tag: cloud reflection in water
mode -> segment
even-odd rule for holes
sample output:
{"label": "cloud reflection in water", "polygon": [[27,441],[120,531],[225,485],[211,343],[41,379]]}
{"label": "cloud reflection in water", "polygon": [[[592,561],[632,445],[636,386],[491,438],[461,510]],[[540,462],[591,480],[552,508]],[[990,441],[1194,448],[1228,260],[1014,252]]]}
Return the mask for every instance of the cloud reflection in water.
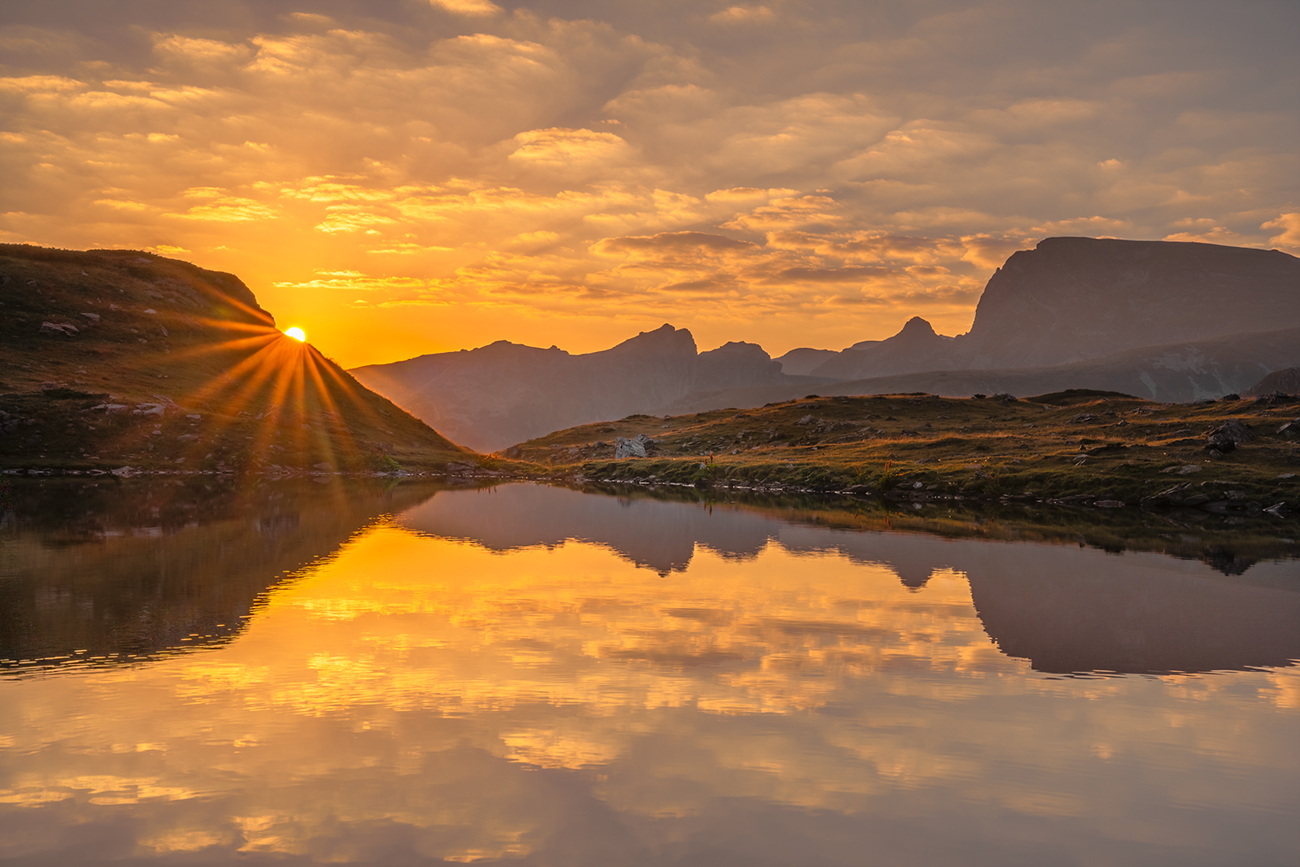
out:
{"label": "cloud reflection in water", "polygon": [[[474,860],[569,864],[861,864],[866,851],[888,863],[1042,864],[1069,857],[1117,863],[1286,862],[1297,842],[1282,817],[1296,800],[1296,668],[1190,676],[1054,679],[999,651],[985,632],[965,575],[1015,569],[1061,583],[1100,573],[1191,588],[1215,578],[1204,564],[1047,546],[1021,546],[793,527],[762,516],[673,504],[646,505],[521,486],[490,493],[443,492],[391,522],[375,525],[295,583],[278,586],[245,631],[221,650],[85,675],[0,683],[0,858],[107,860],[180,863],[183,856],[380,864]],[[567,541],[544,527],[571,506],[612,515],[611,532],[643,527],[641,555],[601,538],[601,524],[570,523],[588,541]],[[1277,589],[1221,583],[1221,599],[1264,592],[1275,606],[1295,595]],[[919,592],[900,581],[893,562],[929,565]],[[667,528],[693,529],[697,536],[680,557]],[[485,502],[498,523],[472,526]]]}

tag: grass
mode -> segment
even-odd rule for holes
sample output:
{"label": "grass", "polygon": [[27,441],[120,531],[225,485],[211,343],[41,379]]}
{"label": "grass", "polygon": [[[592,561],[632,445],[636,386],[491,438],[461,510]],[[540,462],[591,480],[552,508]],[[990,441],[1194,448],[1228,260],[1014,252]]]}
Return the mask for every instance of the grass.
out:
{"label": "grass", "polygon": [[[664,418],[638,416],[559,431],[506,450],[511,457],[535,474],[565,478],[780,491],[867,493],[890,498],[1040,501],[1067,499],[1135,504],[1181,481],[1204,490],[1213,502],[1300,503],[1300,441],[1274,433],[1280,425],[1300,415],[1300,404],[1221,401],[1188,405],[1155,403],[1123,395],[1078,390],[1028,399],[955,399],[916,394],[806,398],[748,410],[724,410]],[[1249,426],[1258,438],[1221,457],[1213,458],[1203,444],[1207,433],[1231,418]],[[657,441],[648,458],[613,459],[614,438],[646,434]]]}

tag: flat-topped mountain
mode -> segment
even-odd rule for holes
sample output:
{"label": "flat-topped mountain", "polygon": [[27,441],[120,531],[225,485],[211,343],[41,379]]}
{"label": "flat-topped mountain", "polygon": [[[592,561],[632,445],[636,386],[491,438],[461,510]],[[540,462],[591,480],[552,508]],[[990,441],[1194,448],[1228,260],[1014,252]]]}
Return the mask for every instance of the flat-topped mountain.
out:
{"label": "flat-topped mountain", "polygon": [[0,245],[0,465],[12,467],[113,468],[125,467],[184,470],[295,469],[380,470],[474,460],[475,456],[360,384],[314,348],[282,334],[248,288],[234,276],[135,251],[68,251],[21,245]]}
{"label": "flat-topped mountain", "polygon": [[925,320],[913,317],[898,334],[886,340],[859,342],[807,371],[812,376],[847,380],[944,370],[1039,368],[1101,358],[1140,348],[1300,326],[1300,259],[1281,252],[1196,243],[1049,237],[1032,250],[1015,252],[987,283],[969,333],[952,338],[937,335]]}
{"label": "flat-topped mountain", "polygon": [[737,387],[779,385],[792,381],[759,345],[731,342],[712,351],[698,352],[691,332],[667,324],[602,351],[576,356],[557,348],[541,349],[501,341],[473,350],[433,354],[394,363],[361,367],[351,371],[357,379],[458,440],[481,450],[494,450],[572,425],[652,411],[695,391]]}
{"label": "flat-topped mountain", "polygon": [[1281,252],[1197,243],[1049,237],[1032,251],[1015,252],[989,281],[980,300],[970,332],[959,341],[962,368],[1045,366],[1095,358],[1134,348],[1255,331],[1271,331],[1300,324],[1300,259]]}

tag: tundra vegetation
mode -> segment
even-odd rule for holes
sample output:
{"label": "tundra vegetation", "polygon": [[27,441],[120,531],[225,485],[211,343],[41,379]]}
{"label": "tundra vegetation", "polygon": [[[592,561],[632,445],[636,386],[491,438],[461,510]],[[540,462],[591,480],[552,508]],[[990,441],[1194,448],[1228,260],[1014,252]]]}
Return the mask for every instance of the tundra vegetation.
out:
{"label": "tundra vegetation", "polygon": [[[709,486],[758,491],[841,492],[913,501],[988,500],[1189,509],[1227,515],[1245,515],[1300,506],[1300,401],[1279,395],[1248,400],[1228,399],[1190,404],[1160,404],[1115,393],[1074,390],[1019,400],[1009,396],[945,398],[921,394],[809,397],[747,410],[723,410],[660,418],[641,415],[559,431],[509,448],[500,455],[543,476],[600,481]],[[615,459],[618,442],[647,437],[646,456]]]}

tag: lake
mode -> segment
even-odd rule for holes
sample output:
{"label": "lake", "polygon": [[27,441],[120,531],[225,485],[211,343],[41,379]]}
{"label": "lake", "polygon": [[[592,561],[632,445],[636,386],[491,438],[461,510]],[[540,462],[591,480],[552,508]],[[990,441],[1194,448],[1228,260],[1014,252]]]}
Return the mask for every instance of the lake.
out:
{"label": "lake", "polygon": [[[241,864],[800,865],[1296,865],[1300,855],[1300,565],[1288,556],[1250,562],[1011,539],[960,516],[972,533],[913,532],[906,514],[873,516],[875,530],[841,528],[834,503],[716,500],[693,491],[661,496],[515,484],[482,489],[300,481],[237,488],[195,478],[4,486],[0,529],[0,862],[7,864]],[[1175,529],[1170,546],[1193,544]]]}

